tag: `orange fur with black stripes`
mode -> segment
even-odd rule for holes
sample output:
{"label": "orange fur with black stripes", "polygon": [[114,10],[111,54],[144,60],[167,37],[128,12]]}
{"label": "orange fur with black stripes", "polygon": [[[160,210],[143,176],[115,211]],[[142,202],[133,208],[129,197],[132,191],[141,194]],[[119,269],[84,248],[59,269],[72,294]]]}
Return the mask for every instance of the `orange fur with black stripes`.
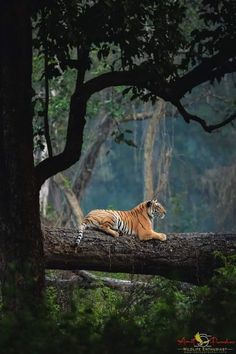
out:
{"label": "orange fur with black stripes", "polygon": [[83,233],[86,228],[93,228],[101,230],[112,236],[117,237],[123,234],[133,235],[137,236],[140,240],[144,240],[157,239],[162,241],[166,241],[166,235],[162,233],[158,233],[153,230],[152,222],[154,217],[157,216],[161,218],[165,216],[166,212],[165,208],[156,200],[150,200],[141,203],[132,209],[127,211],[103,210],[92,210],[83,220],[82,224],[80,225],[78,238],[77,239],[77,244],[79,244],[83,236]]}

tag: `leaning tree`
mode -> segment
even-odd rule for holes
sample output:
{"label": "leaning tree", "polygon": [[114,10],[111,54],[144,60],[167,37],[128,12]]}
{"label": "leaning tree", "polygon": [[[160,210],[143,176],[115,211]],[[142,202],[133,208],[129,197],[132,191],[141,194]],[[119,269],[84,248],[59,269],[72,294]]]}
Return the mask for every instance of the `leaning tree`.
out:
{"label": "leaning tree", "polygon": [[[191,1],[185,6],[184,1],[136,0],[94,0],[89,1],[41,0],[11,0],[0,4],[0,161],[0,209],[1,271],[2,293],[6,308],[16,311],[28,306],[33,312],[41,300],[44,283],[44,265],[43,246],[39,215],[39,191],[41,186],[48,178],[69,167],[79,160],[82,148],[87,104],[92,95],[108,87],[117,86],[125,86],[123,93],[129,92],[133,98],[155,101],[159,97],[175,105],[186,122],[194,121],[209,133],[233,121],[236,116],[234,111],[220,122],[208,122],[202,117],[195,116],[186,110],[181,100],[186,94],[202,83],[220,81],[224,75],[236,71],[235,22],[235,2],[202,0],[193,11]],[[54,154],[50,137],[50,124],[48,113],[50,79],[61,75],[69,68],[73,68],[75,72],[74,92],[71,97],[64,148],[60,153]],[[44,118],[44,133],[49,156],[35,167],[33,159],[33,132],[32,125],[36,95],[32,88],[32,49],[44,59],[43,79],[45,83],[44,108],[42,114]],[[99,74],[93,74],[94,59],[104,62],[103,69]]]}

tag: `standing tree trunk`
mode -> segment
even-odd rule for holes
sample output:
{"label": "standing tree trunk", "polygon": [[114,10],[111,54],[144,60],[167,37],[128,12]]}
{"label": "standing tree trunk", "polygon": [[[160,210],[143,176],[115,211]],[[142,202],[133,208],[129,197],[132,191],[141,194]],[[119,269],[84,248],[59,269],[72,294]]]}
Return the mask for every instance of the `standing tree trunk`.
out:
{"label": "standing tree trunk", "polygon": [[18,313],[26,308],[32,312],[36,309],[41,299],[44,282],[44,272],[42,238],[39,215],[39,199],[38,192],[35,187],[33,155],[32,112],[31,101],[32,93],[31,82],[32,60],[32,33],[30,15],[30,1],[22,0],[13,0],[11,1],[2,1],[0,5],[0,45],[1,49],[0,56],[0,240],[0,244],[2,256],[0,260],[0,269],[2,288],[3,302],[6,309],[13,312]]}
{"label": "standing tree trunk", "polygon": [[153,114],[152,118],[149,120],[146,133],[144,149],[144,200],[152,199],[154,196],[154,192],[153,171],[153,154],[155,139],[157,131],[157,127],[160,122],[161,118],[162,118],[165,107],[165,102],[161,99],[157,102],[157,107]]}
{"label": "standing tree trunk", "polygon": [[84,215],[79,203],[79,201],[76,195],[73,191],[71,187],[68,185],[66,177],[64,177],[62,173],[60,173],[55,176],[54,177],[54,181],[57,185],[58,187],[64,194],[70,207],[72,214],[74,215],[76,227],[78,227],[82,222]]}

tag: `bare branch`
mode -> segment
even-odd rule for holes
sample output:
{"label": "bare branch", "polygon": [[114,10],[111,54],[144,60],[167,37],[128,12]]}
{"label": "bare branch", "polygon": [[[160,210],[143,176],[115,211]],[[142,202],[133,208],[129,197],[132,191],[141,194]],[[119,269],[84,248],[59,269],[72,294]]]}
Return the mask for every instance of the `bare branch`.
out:
{"label": "bare branch", "polygon": [[179,101],[173,104],[177,107],[179,112],[183,117],[186,122],[189,123],[191,120],[196,122],[199,123],[206,132],[210,133],[215,130],[220,128],[230,123],[234,120],[236,119],[236,113],[231,114],[228,118],[219,123],[211,125],[208,125],[206,121],[203,119],[186,111],[182,104]]}
{"label": "bare branch", "polygon": [[225,74],[235,72],[236,70],[236,62],[235,58],[236,54],[236,49],[234,44],[232,42],[232,47],[226,51],[222,51],[215,55],[209,58],[204,58],[201,63],[194,68],[190,71],[181,77],[177,78],[176,80],[169,84],[168,90],[169,96],[169,100],[172,101],[171,96],[173,99],[180,100],[187,92],[191,92],[192,89],[205,82],[209,81],[212,83],[215,79],[220,80]]}
{"label": "bare branch", "polygon": [[148,111],[150,112],[138,112],[134,114],[130,114],[123,117],[122,116],[121,123],[128,122],[133,120],[136,121],[140,121],[138,120],[142,121],[148,119],[150,119],[153,115],[153,111]]}
{"label": "bare branch", "polygon": [[[162,290],[158,284],[152,282],[153,276],[145,276],[145,281],[134,280],[130,280],[118,279],[110,277],[97,276],[87,271],[82,270],[78,271],[72,271],[70,276],[62,277],[57,275],[53,276],[46,276],[46,285],[51,286],[62,288],[73,288],[95,289],[105,287],[122,292],[129,292],[142,291],[143,293],[152,294],[156,296],[162,296]],[[175,285],[177,289],[186,293],[192,290],[194,286],[188,283],[180,282],[176,282]]]}

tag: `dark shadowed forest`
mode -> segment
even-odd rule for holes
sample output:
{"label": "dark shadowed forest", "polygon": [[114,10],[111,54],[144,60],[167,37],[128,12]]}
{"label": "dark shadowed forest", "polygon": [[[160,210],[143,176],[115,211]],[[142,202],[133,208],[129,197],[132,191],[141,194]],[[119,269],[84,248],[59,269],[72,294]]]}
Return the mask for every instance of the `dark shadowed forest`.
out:
{"label": "dark shadowed forest", "polygon": [[[236,2],[228,0],[170,0],[166,1],[154,0],[101,0],[79,1],[14,0],[0,4],[0,183],[0,276],[1,287],[0,308],[0,354],[76,353],[81,354],[118,354],[233,353],[236,348],[236,252],[236,19]],[[154,219],[154,229],[167,235],[167,241],[154,240],[142,241],[126,232],[118,239],[97,230],[86,230],[80,244],[75,244],[79,228],[86,214],[93,209],[128,210],[142,202],[157,199],[167,210],[165,218]]]}

